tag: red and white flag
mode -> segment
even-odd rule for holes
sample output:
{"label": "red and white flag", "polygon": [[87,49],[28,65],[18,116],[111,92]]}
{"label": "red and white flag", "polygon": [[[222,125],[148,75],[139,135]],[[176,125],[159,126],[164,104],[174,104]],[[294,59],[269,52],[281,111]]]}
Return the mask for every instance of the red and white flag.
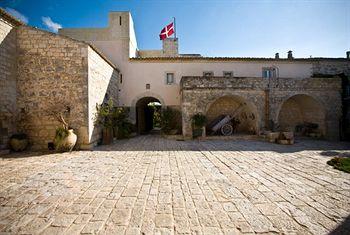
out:
{"label": "red and white flag", "polygon": [[163,40],[169,37],[173,34],[174,34],[175,30],[174,32],[174,22],[171,23],[162,29],[159,36],[160,36],[160,40]]}

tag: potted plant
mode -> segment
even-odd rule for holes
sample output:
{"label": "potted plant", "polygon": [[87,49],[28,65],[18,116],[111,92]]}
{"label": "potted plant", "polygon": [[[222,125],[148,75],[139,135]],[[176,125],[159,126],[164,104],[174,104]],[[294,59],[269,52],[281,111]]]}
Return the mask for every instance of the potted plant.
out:
{"label": "potted plant", "polygon": [[56,132],[54,140],[54,145],[56,150],[59,151],[72,151],[77,141],[77,136],[74,132],[73,128],[71,128],[68,124],[66,120],[66,118],[70,113],[70,108],[68,105],[64,104],[56,104],[58,105],[54,105],[50,113],[62,126],[58,127],[56,130]]}
{"label": "potted plant", "polygon": [[193,131],[193,137],[205,137],[205,125],[207,121],[207,120],[206,116],[201,113],[197,113],[192,117]]}
{"label": "potted plant", "polygon": [[117,107],[115,108],[114,109],[112,115],[113,120],[114,134],[117,138],[127,138],[129,137],[132,130],[132,124],[128,119],[129,109],[122,107]]}
{"label": "potted plant", "polygon": [[162,111],[161,116],[161,129],[163,134],[169,135],[174,135],[180,132],[181,130],[181,125],[178,120],[181,119],[181,114],[178,110],[168,107]]}
{"label": "potted plant", "polygon": [[97,103],[96,108],[95,121],[95,125],[102,126],[102,144],[106,144],[104,145],[111,144],[113,141],[113,134],[114,120],[113,113],[114,111],[113,102],[111,99],[106,103],[99,105]]}
{"label": "potted plant", "polygon": [[10,142],[9,140],[10,147],[12,150],[17,152],[22,151],[26,149],[28,145],[28,139],[26,134],[20,133],[19,134],[15,134],[10,137]]}

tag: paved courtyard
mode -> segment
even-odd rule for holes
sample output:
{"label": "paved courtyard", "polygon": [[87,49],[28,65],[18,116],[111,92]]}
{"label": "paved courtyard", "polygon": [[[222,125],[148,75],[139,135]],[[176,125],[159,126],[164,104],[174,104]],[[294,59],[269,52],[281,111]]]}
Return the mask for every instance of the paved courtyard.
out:
{"label": "paved courtyard", "polygon": [[349,233],[350,213],[350,175],[336,170],[326,164],[331,157],[340,153],[349,152],[350,147],[342,143],[304,140],[293,146],[284,146],[257,141],[229,141],[225,140],[195,141],[182,141],[170,140],[155,136],[142,136],[127,140],[123,140],[113,145],[100,147],[93,151],[82,151],[60,154],[36,154],[30,153],[14,155],[10,158],[0,158],[0,230],[1,234],[149,234],[252,234],[256,233],[299,234],[342,234]]}

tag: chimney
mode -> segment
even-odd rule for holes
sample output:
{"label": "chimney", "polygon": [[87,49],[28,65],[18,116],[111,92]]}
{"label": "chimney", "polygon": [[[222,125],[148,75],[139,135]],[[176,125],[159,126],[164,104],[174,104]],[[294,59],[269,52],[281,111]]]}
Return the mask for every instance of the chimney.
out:
{"label": "chimney", "polygon": [[279,59],[279,53],[275,53],[275,59]]}
{"label": "chimney", "polygon": [[292,50],[288,51],[288,55],[287,58],[289,59],[293,59],[292,51],[290,51]]}
{"label": "chimney", "polygon": [[350,59],[350,51],[347,51],[346,54],[346,58],[349,59]]}
{"label": "chimney", "polygon": [[175,57],[179,55],[178,52],[178,38],[167,38],[163,40],[162,39],[163,47],[163,56],[166,57]]}

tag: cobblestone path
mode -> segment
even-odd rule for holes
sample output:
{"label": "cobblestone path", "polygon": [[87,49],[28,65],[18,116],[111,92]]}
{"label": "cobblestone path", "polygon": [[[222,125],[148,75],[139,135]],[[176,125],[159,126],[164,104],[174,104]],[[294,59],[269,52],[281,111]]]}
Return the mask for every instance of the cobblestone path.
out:
{"label": "cobblestone path", "polygon": [[327,234],[335,229],[341,234],[348,232],[350,219],[350,175],[334,169],[325,163],[335,154],[349,152],[350,146],[340,143],[304,140],[293,146],[284,146],[257,141],[225,141],[221,140],[201,141],[182,141],[170,140],[155,136],[142,136],[127,140],[122,140],[111,146],[98,147],[95,151],[82,151],[60,154],[19,154],[9,158],[0,158],[0,234],[187,234]]}

